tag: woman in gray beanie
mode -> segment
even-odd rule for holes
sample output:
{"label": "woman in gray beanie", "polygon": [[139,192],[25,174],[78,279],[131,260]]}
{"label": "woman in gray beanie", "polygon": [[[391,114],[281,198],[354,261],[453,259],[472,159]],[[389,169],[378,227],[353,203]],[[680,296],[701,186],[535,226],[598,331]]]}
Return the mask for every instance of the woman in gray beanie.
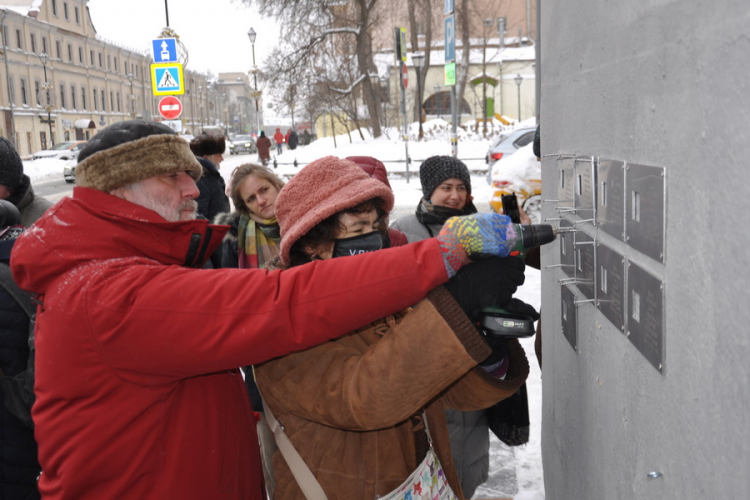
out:
{"label": "woman in gray beanie", "polygon": [[[477,209],[472,202],[470,174],[465,164],[452,156],[434,156],[425,160],[420,167],[420,178],[423,194],[415,213],[399,218],[391,226],[405,233],[410,243],[433,237],[439,233],[444,223],[451,217],[476,213]],[[450,437],[453,462],[459,475],[463,491],[467,498],[472,497],[477,487],[487,480],[489,467],[489,429],[485,410],[465,411],[446,409],[446,416]]]}
{"label": "woman in gray beanie", "polygon": [[45,211],[52,206],[51,202],[35,195],[28,176],[23,173],[23,164],[14,146],[6,139],[0,136],[0,198],[13,203],[19,210],[21,214],[21,222],[23,226],[28,227],[38,220]]}
{"label": "woman in gray beanie", "polygon": [[422,187],[423,195],[414,214],[399,218],[390,226],[405,233],[409,242],[419,241],[437,235],[445,222],[451,217],[478,213],[472,201],[470,175],[467,167],[463,162],[451,156],[432,156],[424,161],[420,167],[420,179]]}

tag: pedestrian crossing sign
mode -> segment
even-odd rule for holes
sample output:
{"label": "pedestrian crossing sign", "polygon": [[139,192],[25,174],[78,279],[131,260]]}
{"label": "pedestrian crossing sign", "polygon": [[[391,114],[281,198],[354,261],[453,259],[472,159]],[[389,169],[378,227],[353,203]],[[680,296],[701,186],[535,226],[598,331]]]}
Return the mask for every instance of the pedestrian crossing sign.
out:
{"label": "pedestrian crossing sign", "polygon": [[157,96],[164,95],[181,95],[185,93],[183,73],[183,67],[181,63],[164,63],[162,64],[151,64],[151,71],[153,95]]}

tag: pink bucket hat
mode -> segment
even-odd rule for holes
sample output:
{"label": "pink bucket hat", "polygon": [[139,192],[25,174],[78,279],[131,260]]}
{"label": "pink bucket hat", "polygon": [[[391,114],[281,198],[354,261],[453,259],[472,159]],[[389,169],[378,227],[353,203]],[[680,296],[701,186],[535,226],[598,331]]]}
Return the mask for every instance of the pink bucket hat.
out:
{"label": "pink bucket hat", "polygon": [[319,223],[334,214],[373,198],[378,197],[385,201],[385,212],[390,212],[394,204],[394,197],[391,189],[378,180],[372,178],[353,162],[332,156],[327,156],[314,161],[306,166],[285,185],[279,193],[275,203],[276,216],[281,232],[280,258],[285,265],[289,264],[290,250],[294,243]]}

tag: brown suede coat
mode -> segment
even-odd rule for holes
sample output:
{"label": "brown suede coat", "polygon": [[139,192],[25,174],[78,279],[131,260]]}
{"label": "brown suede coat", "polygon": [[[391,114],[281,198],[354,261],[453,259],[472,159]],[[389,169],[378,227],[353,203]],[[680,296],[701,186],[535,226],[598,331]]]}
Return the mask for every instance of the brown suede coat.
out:
{"label": "brown suede coat", "polygon": [[[511,365],[505,381],[490,377],[476,365],[490,354],[490,349],[447,291],[440,287],[409,311],[385,318],[334,341],[256,366],[256,380],[265,400],[330,499],[373,499],[386,494],[401,484],[423,459],[425,450],[415,444],[424,438],[421,421],[415,426],[413,417],[425,408],[435,449],[451,486],[460,499],[464,499],[452,461],[444,408],[472,410],[485,408],[513,394],[527,378],[529,367],[524,351],[515,339],[508,342]],[[281,453],[274,455],[276,485],[274,500],[305,499]]]}

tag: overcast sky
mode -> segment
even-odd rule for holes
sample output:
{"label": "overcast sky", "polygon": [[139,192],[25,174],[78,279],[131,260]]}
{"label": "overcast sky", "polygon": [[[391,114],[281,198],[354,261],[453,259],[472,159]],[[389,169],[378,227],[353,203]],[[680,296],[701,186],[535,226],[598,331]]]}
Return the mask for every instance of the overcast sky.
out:
{"label": "overcast sky", "polygon": [[[168,0],[169,16],[169,25],[179,35],[189,54],[188,69],[204,72],[210,70],[215,75],[221,72],[248,71],[252,65],[252,48],[247,33],[251,27],[258,33],[255,45],[256,62],[258,66],[278,43],[278,27],[274,20],[261,18],[253,8],[248,8],[238,0]],[[133,49],[150,51],[151,43],[166,25],[165,0],[130,0],[126,1],[90,0],[89,7],[93,24],[100,36]]]}

